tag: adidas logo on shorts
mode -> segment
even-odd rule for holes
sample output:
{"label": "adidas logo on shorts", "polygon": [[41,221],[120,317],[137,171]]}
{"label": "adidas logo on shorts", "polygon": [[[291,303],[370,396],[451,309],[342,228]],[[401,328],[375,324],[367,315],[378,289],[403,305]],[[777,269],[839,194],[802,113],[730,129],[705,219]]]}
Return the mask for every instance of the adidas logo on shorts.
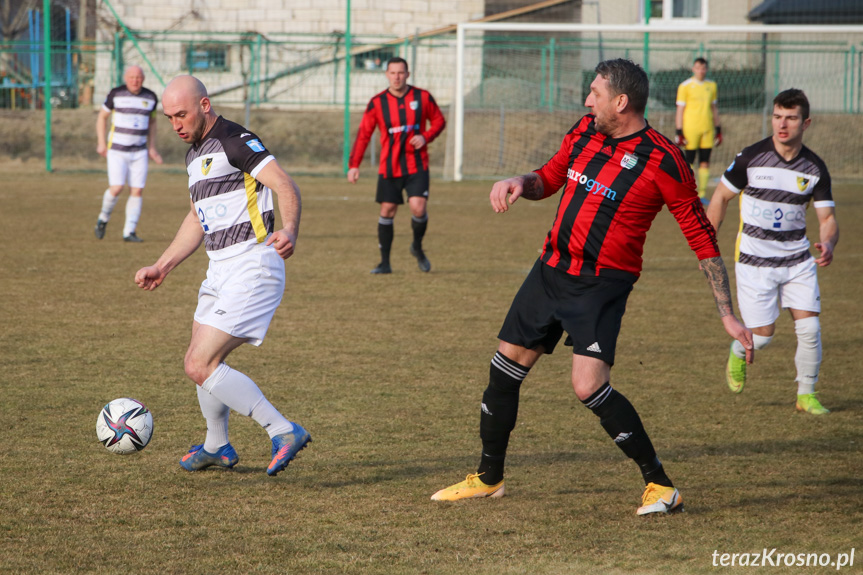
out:
{"label": "adidas logo on shorts", "polygon": [[593,344],[588,347],[587,346],[587,351],[589,351],[597,353],[601,353],[601,349],[598,343],[599,342],[594,342]]}

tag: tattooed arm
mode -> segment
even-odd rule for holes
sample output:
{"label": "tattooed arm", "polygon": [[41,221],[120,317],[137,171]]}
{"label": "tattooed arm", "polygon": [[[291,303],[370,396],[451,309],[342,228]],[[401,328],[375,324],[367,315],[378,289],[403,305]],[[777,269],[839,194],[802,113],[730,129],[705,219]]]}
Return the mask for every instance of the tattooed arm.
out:
{"label": "tattooed arm", "polygon": [[519,197],[523,197],[528,200],[541,200],[544,196],[544,188],[542,180],[537,173],[531,172],[531,173],[501,181],[495,183],[490,193],[490,200],[493,210],[497,213],[502,213],[507,211],[510,205],[514,204]]}
{"label": "tattooed arm", "polygon": [[712,290],[719,314],[727,333],[733,338],[739,341],[746,350],[746,357],[747,363],[752,363],[754,356],[753,340],[751,331],[742,324],[734,315],[730,289],[730,284],[726,268],[720,256],[700,260],[699,265],[707,278]]}

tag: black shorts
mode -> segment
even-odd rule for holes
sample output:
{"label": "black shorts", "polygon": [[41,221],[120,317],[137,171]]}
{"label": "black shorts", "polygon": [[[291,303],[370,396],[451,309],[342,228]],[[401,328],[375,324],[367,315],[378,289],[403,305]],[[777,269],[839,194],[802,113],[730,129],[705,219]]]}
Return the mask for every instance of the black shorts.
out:
{"label": "black shorts", "polygon": [[551,353],[565,330],[569,336],[564,345],[572,345],[574,354],[597,358],[614,365],[616,344],[628,296],[633,287],[633,282],[622,279],[591,276],[573,276],[545,264],[541,260],[537,260],[515,297],[498,336],[500,340],[530,349],[542,346],[546,353]]}
{"label": "black shorts", "polygon": [[689,164],[695,163],[696,153],[697,151],[698,159],[698,163],[709,163],[712,151],[712,148],[697,148],[699,149],[688,150],[684,150],[685,161]]}
{"label": "black shorts", "polygon": [[428,198],[429,192],[429,171],[423,171],[415,174],[401,177],[387,178],[379,174],[376,196],[376,203],[385,203],[404,204],[402,190],[406,191],[409,198],[418,196]]}

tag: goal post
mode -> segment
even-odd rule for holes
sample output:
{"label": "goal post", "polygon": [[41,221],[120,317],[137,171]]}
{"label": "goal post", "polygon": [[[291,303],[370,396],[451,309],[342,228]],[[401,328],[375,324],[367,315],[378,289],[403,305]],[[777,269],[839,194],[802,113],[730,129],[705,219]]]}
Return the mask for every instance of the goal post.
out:
{"label": "goal post", "polygon": [[622,57],[638,62],[648,73],[651,84],[647,115],[651,126],[672,137],[677,84],[691,76],[692,61],[701,55],[711,62],[708,77],[718,82],[718,106],[725,142],[713,152],[711,171],[717,177],[741,149],[769,135],[773,96],[790,87],[803,89],[810,99],[813,123],[804,142],[824,158],[835,177],[863,178],[863,55],[863,25],[684,25],[662,22],[653,24],[606,25],[595,24],[465,23],[457,27],[455,92],[453,103],[452,179],[493,178],[522,174],[540,166],[553,154],[568,129],[588,110],[583,105],[596,63],[606,59]]}

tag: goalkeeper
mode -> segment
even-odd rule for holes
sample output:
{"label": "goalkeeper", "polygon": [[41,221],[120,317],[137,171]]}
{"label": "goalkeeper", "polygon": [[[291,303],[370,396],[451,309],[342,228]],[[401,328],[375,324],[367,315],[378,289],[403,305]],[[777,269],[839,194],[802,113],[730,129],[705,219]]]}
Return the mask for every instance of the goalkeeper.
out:
{"label": "goalkeeper", "polygon": [[[684,148],[684,154],[687,162],[692,165],[697,175],[698,195],[704,201],[709,179],[709,165],[712,148],[723,143],[717,104],[717,86],[714,81],[706,79],[708,68],[707,60],[699,57],[694,62],[692,70],[693,76],[680,84],[677,91],[675,124],[676,130],[675,144]],[[696,152],[698,157],[697,171],[695,166]]]}

